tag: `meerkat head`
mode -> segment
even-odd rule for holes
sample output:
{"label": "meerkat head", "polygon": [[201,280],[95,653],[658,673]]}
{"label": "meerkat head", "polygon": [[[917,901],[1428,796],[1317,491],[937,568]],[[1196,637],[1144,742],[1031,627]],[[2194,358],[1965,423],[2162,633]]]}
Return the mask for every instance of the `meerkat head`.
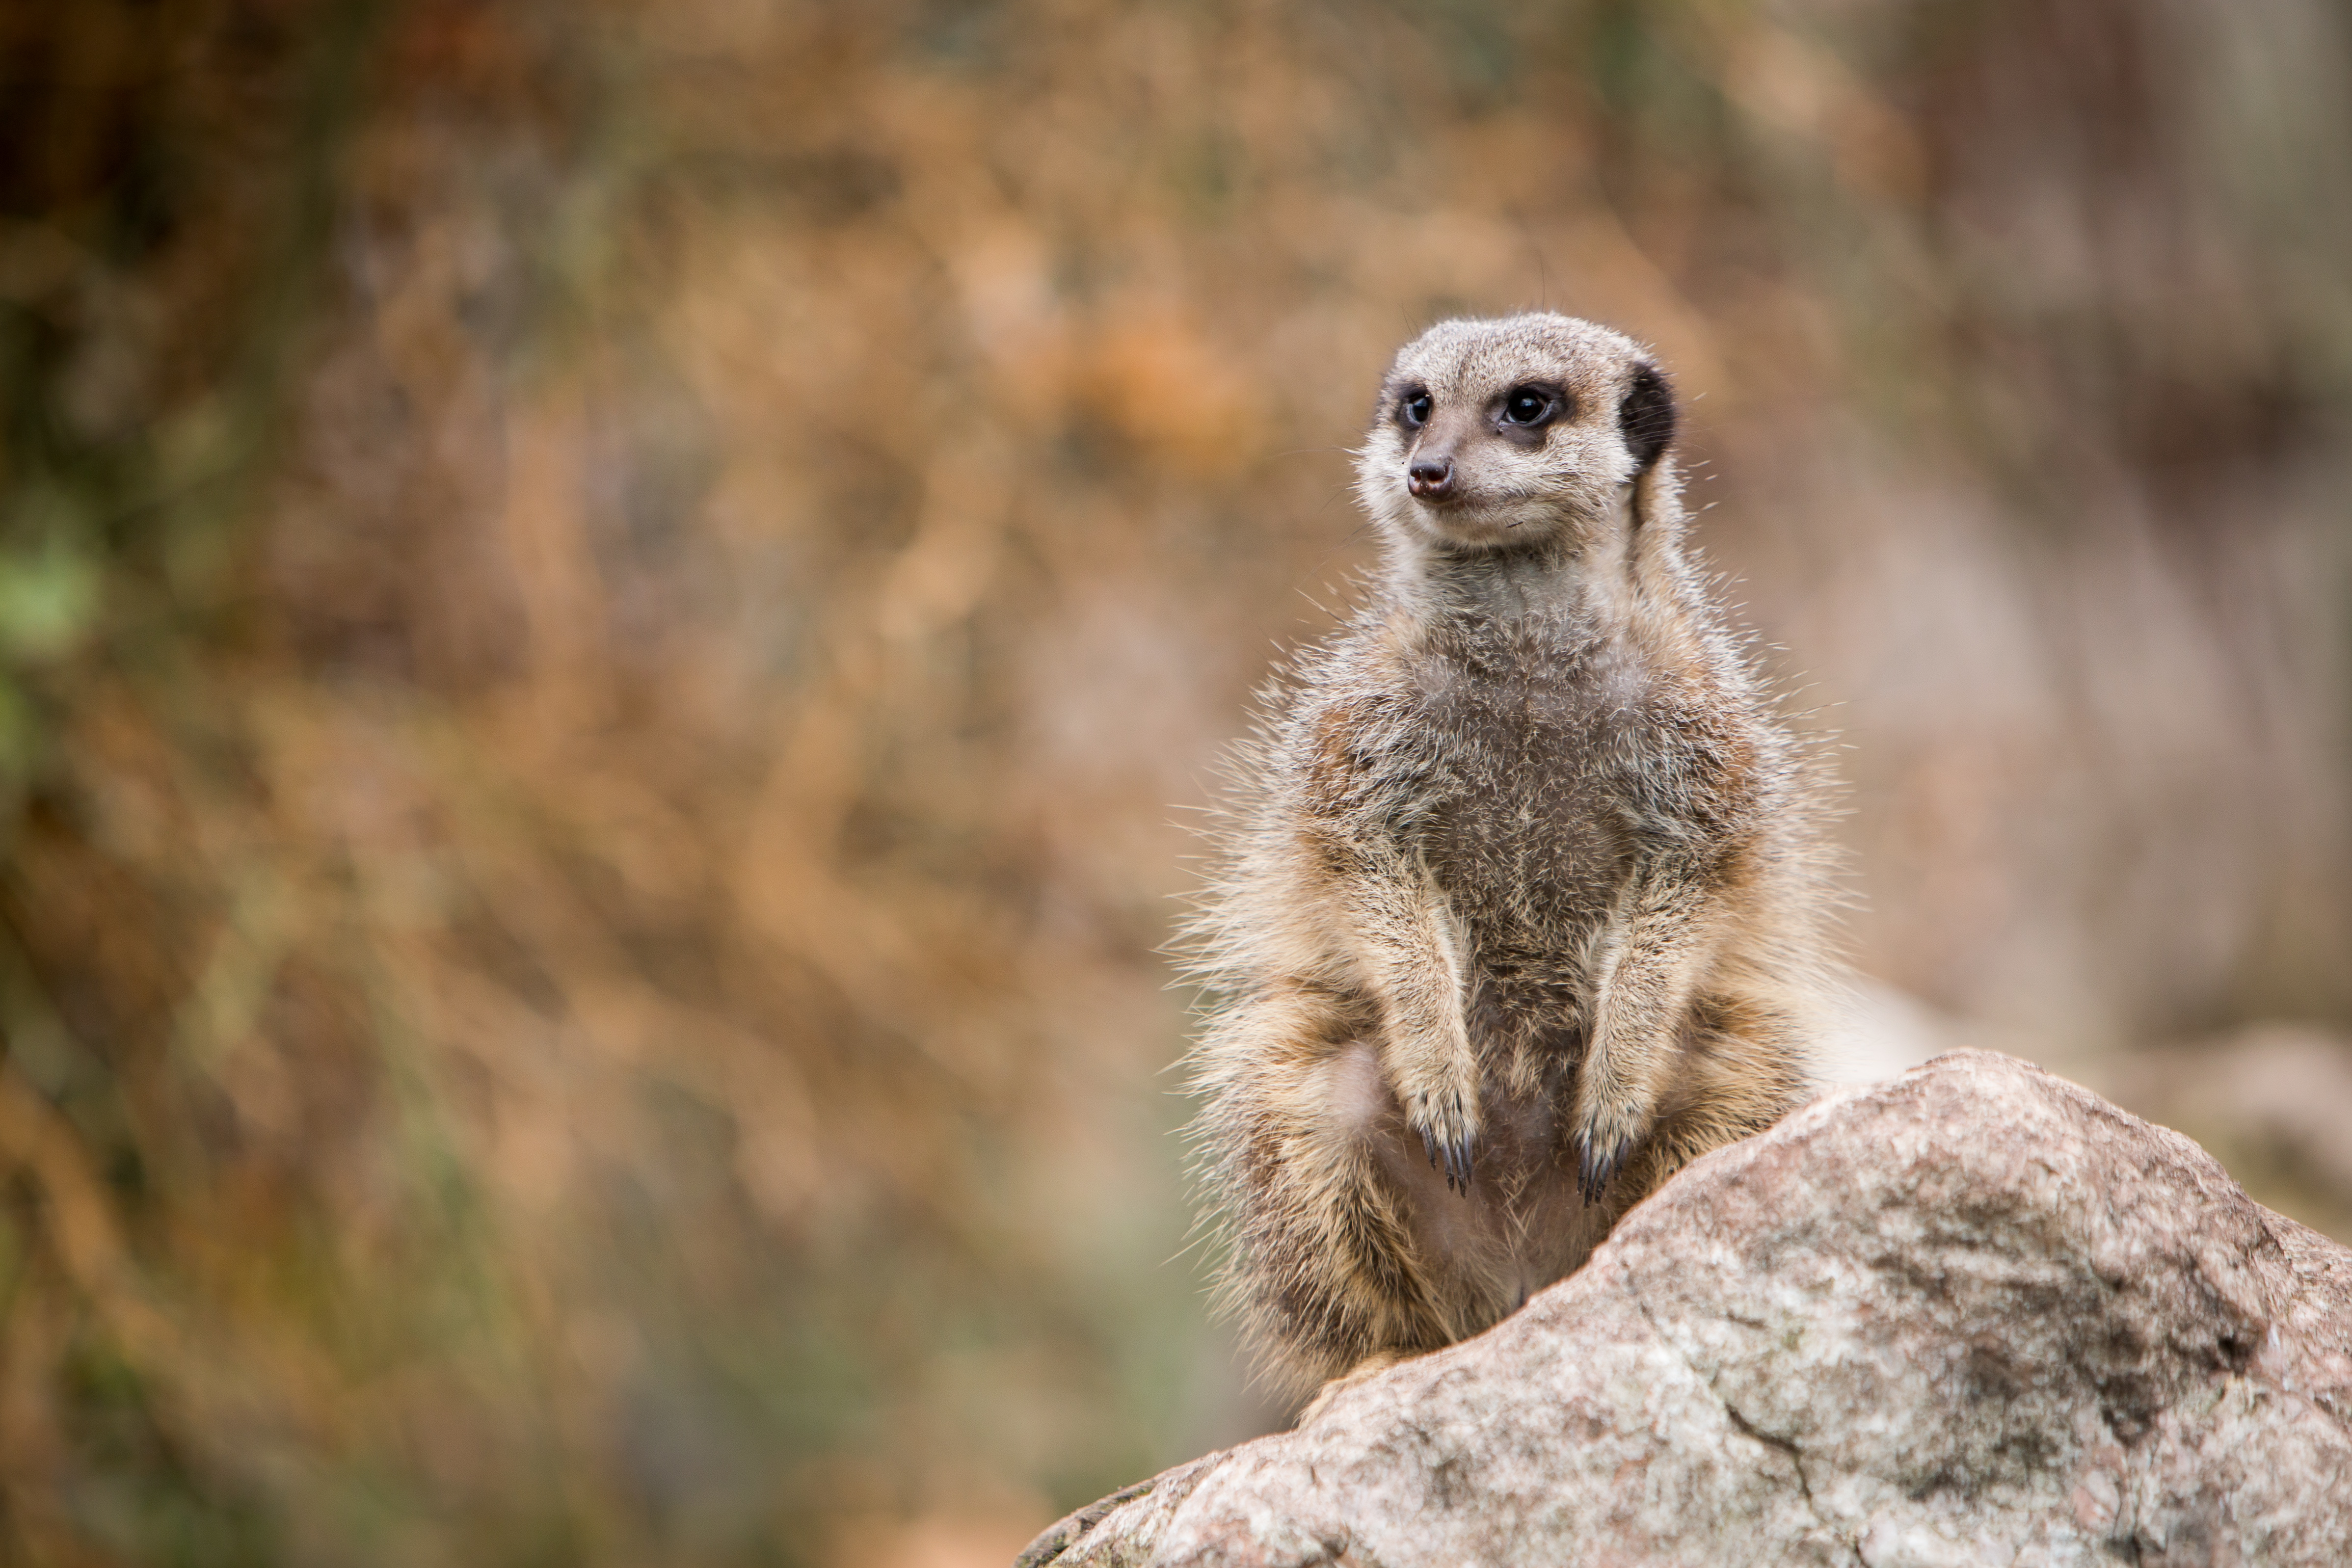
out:
{"label": "meerkat head", "polygon": [[1650,356],[1633,340],[1589,322],[1549,313],[1440,322],[1402,350],[1387,375],[1368,441],[1358,457],[1358,492],[1372,517],[1410,538],[1461,549],[1507,549],[1559,540],[1579,544],[1619,514],[1621,497],[1657,464],[1673,436],[1676,414],[1666,382]]}

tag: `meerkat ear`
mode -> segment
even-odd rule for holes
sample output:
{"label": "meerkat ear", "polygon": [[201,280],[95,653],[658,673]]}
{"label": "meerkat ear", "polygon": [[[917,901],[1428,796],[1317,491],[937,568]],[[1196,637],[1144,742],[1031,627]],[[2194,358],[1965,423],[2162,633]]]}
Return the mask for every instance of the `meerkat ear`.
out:
{"label": "meerkat ear", "polygon": [[1673,440],[1678,418],[1670,389],[1657,366],[1645,361],[1636,363],[1630,387],[1620,406],[1619,416],[1622,434],[1636,463],[1636,475],[1648,473]]}

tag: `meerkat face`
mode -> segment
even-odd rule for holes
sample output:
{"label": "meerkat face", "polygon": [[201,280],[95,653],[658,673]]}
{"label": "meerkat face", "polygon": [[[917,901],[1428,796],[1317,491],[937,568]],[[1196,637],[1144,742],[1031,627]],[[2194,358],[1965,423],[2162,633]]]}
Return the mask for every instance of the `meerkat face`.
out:
{"label": "meerkat face", "polygon": [[1615,332],[1582,320],[1548,313],[1440,323],[1402,350],[1387,376],[1368,442],[1359,455],[1358,491],[1372,517],[1412,537],[1457,548],[1506,549],[1563,538],[1580,543],[1616,517],[1622,490],[1658,460],[1672,438],[1675,416],[1670,392],[1656,365],[1638,344]]}

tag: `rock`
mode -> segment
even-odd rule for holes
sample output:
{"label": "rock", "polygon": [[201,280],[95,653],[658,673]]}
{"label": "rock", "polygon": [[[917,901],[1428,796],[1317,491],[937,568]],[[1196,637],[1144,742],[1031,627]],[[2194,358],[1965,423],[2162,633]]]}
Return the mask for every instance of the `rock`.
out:
{"label": "rock", "polygon": [[2094,1085],[2127,1108],[2185,1131],[2219,1156],[2261,1200],[2340,1238],[2352,1237],[2352,1040],[2307,1026],[2268,1022],[2189,1047],[2136,1051],[2103,1063]]}
{"label": "rock", "polygon": [[1338,1397],[1316,1421],[1174,1469],[1060,1522],[1024,1553],[1021,1568],[1166,1564],[1870,1564],[2352,1563],[2352,1252],[2252,1203],[2197,1145],[2026,1064],[1986,1052],[1958,1052],[1876,1087],[1835,1092],[1763,1134],[1700,1159],[1628,1216],[1591,1263],[1483,1336],[1395,1368]]}

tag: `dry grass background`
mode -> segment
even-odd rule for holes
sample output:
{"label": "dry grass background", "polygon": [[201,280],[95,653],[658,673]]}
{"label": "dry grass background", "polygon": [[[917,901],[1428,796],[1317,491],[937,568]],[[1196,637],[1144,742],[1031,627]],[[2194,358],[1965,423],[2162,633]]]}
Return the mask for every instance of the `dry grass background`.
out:
{"label": "dry grass background", "polygon": [[1548,302],[1657,342],[1686,396],[1704,538],[1809,716],[1846,737],[1870,1067],[1938,1040],[1992,1039],[2066,1065],[2207,1134],[2268,1197],[2352,1236],[2352,1180],[2325,1105],[2352,1106],[2352,528],[2351,37],[2324,0],[2023,0],[1149,3],[86,0],[0,11],[0,1558],[45,1564],[998,1562],[1056,1511],[1267,1421],[1202,1315],[1171,1134],[1186,1004],[1159,956],[1190,874],[1181,822],[1277,643],[1314,634],[1368,549],[1345,494],[1346,451],[1393,345],[1437,315]]}

